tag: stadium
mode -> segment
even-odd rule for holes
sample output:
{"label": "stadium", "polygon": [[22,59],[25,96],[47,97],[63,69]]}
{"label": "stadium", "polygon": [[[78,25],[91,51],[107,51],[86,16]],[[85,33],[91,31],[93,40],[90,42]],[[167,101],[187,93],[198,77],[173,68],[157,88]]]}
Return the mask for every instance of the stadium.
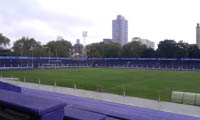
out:
{"label": "stadium", "polygon": [[200,112],[199,104],[200,106],[199,82],[200,59],[188,59],[182,58],[178,59],[174,58],[72,58],[50,57],[27,57],[1,56],[0,59],[0,94],[0,113],[1,119],[12,120],[14,119],[25,120],[78,120],[162,120],[198,120],[200,119],[199,110]]}
{"label": "stadium", "polygon": [[199,0],[108,0],[1,0],[0,5],[0,111],[0,120],[200,120],[200,45]]}

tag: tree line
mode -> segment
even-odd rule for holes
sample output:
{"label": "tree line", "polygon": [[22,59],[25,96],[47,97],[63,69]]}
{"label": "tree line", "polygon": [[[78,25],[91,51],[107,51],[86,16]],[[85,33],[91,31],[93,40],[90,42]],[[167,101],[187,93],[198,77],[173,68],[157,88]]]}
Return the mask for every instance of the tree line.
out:
{"label": "tree line", "polygon": [[[37,42],[34,38],[22,37],[22,38],[14,42],[13,46],[9,52],[8,54],[7,52],[6,56],[26,56],[43,57],[70,57],[71,55],[72,50],[72,46],[71,42],[68,41],[63,39],[59,40],[53,40],[44,45],[42,45],[38,40]],[[1,56],[5,56],[5,54],[2,52],[5,52],[4,48],[10,44],[10,40],[6,37],[1,34],[0,35],[0,50],[1,50],[0,54]]]}
{"label": "tree line", "polygon": [[[121,47],[120,44],[116,43],[106,43],[102,42],[89,44],[85,48],[86,57],[91,58],[118,58],[122,57],[127,58],[200,58],[200,52],[199,48],[195,45],[192,45],[187,43],[183,41],[176,42],[175,40],[169,40],[165,39],[167,40],[160,41],[158,45],[158,48],[155,50],[151,48],[147,48],[147,46],[135,41],[131,42],[128,43]],[[45,57],[72,57],[73,51],[73,47],[70,41],[64,40],[65,39],[57,40],[53,40],[44,45],[43,45],[38,41],[37,41],[33,38],[23,37],[20,39],[15,41],[12,48],[11,47],[11,51],[5,53],[4,48],[10,44],[10,39],[5,36],[2,34],[0,34],[0,56],[24,56]]]}
{"label": "tree line", "polygon": [[99,43],[95,43],[91,44],[86,47],[88,57],[93,57],[112,58],[117,58],[121,57],[126,58],[200,58],[200,52],[199,48],[195,45],[191,45],[185,42],[181,41],[177,42],[174,40],[162,40],[164,41],[160,41],[158,45],[158,48],[155,50],[151,48],[147,48],[147,46],[140,43],[141,42],[134,41],[127,44],[126,44],[122,47],[117,43],[105,43],[101,42]]}

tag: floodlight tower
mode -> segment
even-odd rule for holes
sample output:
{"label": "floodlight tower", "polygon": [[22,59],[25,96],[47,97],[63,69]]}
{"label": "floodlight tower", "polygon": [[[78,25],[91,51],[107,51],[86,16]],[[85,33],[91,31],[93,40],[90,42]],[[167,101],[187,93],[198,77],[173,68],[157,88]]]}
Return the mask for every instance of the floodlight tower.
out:
{"label": "floodlight tower", "polygon": [[63,40],[65,39],[61,36],[57,36],[57,40],[56,38],[57,41],[62,40]]}
{"label": "floodlight tower", "polygon": [[87,33],[87,31],[83,31],[82,33],[83,41],[84,46],[86,46],[86,40],[88,31]]}
{"label": "floodlight tower", "polygon": [[22,56],[23,50],[23,45],[25,44],[21,43],[20,42],[21,52],[21,70],[22,68],[22,60],[23,54]]}
{"label": "floodlight tower", "polygon": [[196,44],[200,50],[200,24],[198,22],[196,29]]}
{"label": "floodlight tower", "polygon": [[83,41],[83,54],[85,55],[82,55],[86,58],[87,57],[86,44],[86,40],[88,32],[87,31],[83,31],[82,33]]}

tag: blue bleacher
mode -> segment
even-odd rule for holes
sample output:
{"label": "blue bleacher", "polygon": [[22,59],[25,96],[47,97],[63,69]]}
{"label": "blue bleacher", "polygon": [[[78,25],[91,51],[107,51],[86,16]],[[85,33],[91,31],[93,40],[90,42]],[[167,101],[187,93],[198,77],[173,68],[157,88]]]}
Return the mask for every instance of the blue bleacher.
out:
{"label": "blue bleacher", "polygon": [[120,119],[109,117],[107,117],[106,120],[122,120]]}
{"label": "blue bleacher", "polygon": [[175,114],[171,113],[158,111],[154,110],[146,109],[138,107],[129,106],[120,104],[107,102],[103,101],[90,99],[74,96],[61,94],[44,91],[22,88],[22,93],[25,94],[30,94],[34,96],[41,96],[45,98],[52,99],[53,99],[64,102],[68,105],[72,106],[75,108],[76,108],[87,111],[100,114],[105,115],[110,119],[133,120],[200,120],[200,118],[182,115]]}
{"label": "blue bleacher", "polygon": [[[23,70],[36,68],[49,69],[59,68],[63,68],[63,66],[63,65],[68,67],[64,67],[65,68],[90,67],[103,67],[108,68],[106,67],[121,68],[142,69],[147,69],[170,70],[174,70],[199,71],[200,69],[200,59],[196,58],[197,59],[191,58],[141,58],[63,58],[57,57],[59,58],[51,57],[25,57],[5,56],[0,56],[0,71],[3,70],[18,70],[22,69]],[[49,66],[44,67],[44,68],[40,66],[46,65],[44,64],[49,64]]]}
{"label": "blue bleacher", "polygon": [[33,120],[62,120],[64,116],[64,107],[66,104],[62,102],[48,99],[38,97],[29,95],[26,95],[19,93],[3,90],[0,90],[0,107],[3,108],[2,112],[6,111],[3,109],[9,110],[7,109],[12,110],[29,115]]}
{"label": "blue bleacher", "polygon": [[[4,106],[8,108],[13,109],[33,115],[38,116],[43,116],[40,120],[63,120],[63,115],[65,120],[200,120],[200,118],[183,115],[176,114],[147,109],[138,107],[130,106],[114,103],[97,100],[80,97],[74,96],[55,93],[44,91],[32,89],[25,88],[21,88],[21,93],[12,92],[3,90],[0,90],[0,106]],[[46,113],[51,113],[53,110],[55,114],[56,112],[56,116],[52,115],[53,117],[50,118],[51,114],[45,116]],[[66,107],[64,109],[56,110],[63,107],[66,103]],[[0,85],[6,85],[1,82]],[[7,83],[6,86],[10,86]]]}
{"label": "blue bleacher", "polygon": [[31,67],[2,67],[1,69],[0,67],[0,71],[4,71],[15,70],[29,70],[34,68]]}
{"label": "blue bleacher", "polygon": [[106,120],[106,115],[99,114],[97,113],[84,110],[79,109],[77,108],[73,108],[72,106],[69,106],[65,107],[65,115],[64,119],[69,120]]}
{"label": "blue bleacher", "polygon": [[21,88],[7,83],[1,82],[0,83],[0,89],[7,90],[7,91],[11,91],[21,93]]}

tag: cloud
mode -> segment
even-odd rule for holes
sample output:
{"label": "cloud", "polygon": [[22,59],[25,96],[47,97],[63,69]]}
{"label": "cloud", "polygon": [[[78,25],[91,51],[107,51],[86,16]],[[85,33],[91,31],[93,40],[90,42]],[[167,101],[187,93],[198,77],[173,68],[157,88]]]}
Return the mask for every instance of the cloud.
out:
{"label": "cloud", "polygon": [[63,36],[66,39],[72,42],[76,39],[81,37],[81,32],[86,30],[88,33],[87,43],[97,42],[102,41],[103,38],[111,38],[112,34],[112,19],[116,18],[117,14],[122,14],[128,20],[129,26],[129,41],[134,37],[139,37],[149,39],[157,43],[161,40],[168,39],[183,40],[190,43],[195,43],[195,27],[197,22],[200,22],[199,16],[200,7],[198,6],[199,0],[163,0],[165,1],[157,0],[110,0],[0,0],[0,33],[2,33],[9,37],[13,41],[18,39],[23,36],[33,37],[43,43],[55,39],[57,35]]}
{"label": "cloud", "polygon": [[1,29],[0,33],[6,33],[10,38],[15,40],[18,39],[23,36],[34,37],[44,43],[45,43],[50,40],[55,39],[57,35],[61,35],[63,34],[70,33],[72,29],[81,27],[85,27],[92,26],[92,22],[86,19],[82,19],[82,18],[64,13],[59,13],[59,12],[42,9],[42,8],[38,2],[33,0],[19,0],[15,1],[11,0],[5,0],[7,1],[2,1],[0,5],[0,23]]}

